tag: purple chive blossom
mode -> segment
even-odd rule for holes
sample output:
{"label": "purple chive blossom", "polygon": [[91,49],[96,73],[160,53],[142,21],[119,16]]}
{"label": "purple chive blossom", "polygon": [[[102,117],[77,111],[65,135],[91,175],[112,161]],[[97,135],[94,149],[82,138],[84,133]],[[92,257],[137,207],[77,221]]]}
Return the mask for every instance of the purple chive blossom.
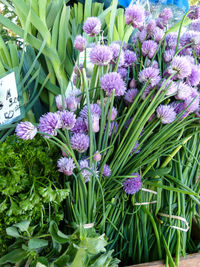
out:
{"label": "purple chive blossom", "polygon": [[158,27],[155,27],[154,31],[152,32],[152,36],[154,40],[154,41],[159,42],[163,39],[164,35],[164,31]]}
{"label": "purple chive blossom", "polygon": [[142,97],[143,100],[147,97],[152,90],[154,88],[150,85],[148,85],[145,89],[143,94]]}
{"label": "purple chive blossom", "polygon": [[[112,108],[111,121],[114,121],[116,119],[118,111],[117,110],[115,107]],[[110,109],[107,115],[107,119],[109,119],[110,113]]]}
{"label": "purple chive blossom", "polygon": [[87,44],[87,40],[83,37],[81,35],[77,35],[79,36],[76,36],[74,43],[75,48],[79,51],[82,52],[86,49]]}
{"label": "purple chive blossom", "polygon": [[84,177],[85,183],[90,181],[90,177],[93,176],[93,171],[97,176],[98,174],[99,173],[95,170],[94,166],[90,167],[89,166],[89,162],[86,160],[81,160],[79,163],[79,164],[81,171],[82,176]]}
{"label": "purple chive blossom", "polygon": [[133,103],[133,102],[136,97],[138,93],[138,90],[136,89],[129,89],[125,94],[124,100],[129,103]]}
{"label": "purple chive blossom", "polygon": [[163,80],[162,84],[164,84],[166,81],[166,83],[164,89],[162,90],[167,90],[166,93],[167,97],[169,95],[176,94],[177,92],[177,85],[176,83],[172,81],[167,81],[167,83],[166,80]]}
{"label": "purple chive blossom", "polygon": [[169,33],[166,37],[166,44],[168,49],[172,49],[175,50],[176,48],[177,43],[178,35],[177,33]]}
{"label": "purple chive blossom", "polygon": [[153,60],[153,63],[149,58],[146,62],[146,67],[150,67],[151,66],[153,68],[159,69],[159,66],[157,61],[155,60]]}
{"label": "purple chive blossom", "polygon": [[142,184],[141,179],[141,175],[140,177],[139,173],[132,173],[131,176],[135,176],[133,178],[129,178],[127,179],[122,183],[124,191],[125,191],[125,193],[132,195],[139,191],[141,188]]}
{"label": "purple chive blossom", "polygon": [[200,20],[196,21],[194,21],[191,25],[191,30],[199,32],[200,30]]}
{"label": "purple chive blossom", "polygon": [[82,98],[82,95],[81,90],[77,89],[78,88],[74,88],[71,90],[67,91],[67,96],[68,98],[72,96],[74,96],[76,99],[77,103],[81,103],[80,102]]}
{"label": "purple chive blossom", "polygon": [[83,134],[79,133],[75,133],[74,136],[73,134],[70,140],[72,148],[77,151],[81,153],[83,153],[88,149],[89,145],[89,139],[88,135]]}
{"label": "purple chive blossom", "polygon": [[32,123],[28,122],[20,122],[17,126],[15,130],[17,136],[21,138],[22,139],[26,140],[30,140],[34,138],[37,133],[37,129]]}
{"label": "purple chive blossom", "polygon": [[177,93],[175,97],[176,99],[180,100],[184,100],[188,98],[189,96],[190,98],[192,88],[187,84],[183,82],[179,82],[177,86]]}
{"label": "purple chive blossom", "polygon": [[171,8],[164,8],[160,14],[159,13],[159,18],[161,18],[166,21],[172,18],[173,14]]}
{"label": "purple chive blossom", "polygon": [[175,50],[171,49],[167,50],[166,50],[164,55],[164,59],[166,63],[169,63],[173,58],[175,54]]}
{"label": "purple chive blossom", "polygon": [[110,165],[105,164],[103,170],[103,176],[108,177],[111,175],[111,170],[109,166]]}
{"label": "purple chive blossom", "polygon": [[170,65],[167,70],[170,75],[173,74],[175,75],[175,78],[179,79],[183,79],[188,77],[191,73],[191,65],[185,57],[181,56],[175,56],[172,61]]}
{"label": "purple chive blossom", "polygon": [[177,114],[181,113],[184,109],[184,103],[182,102],[172,102],[171,105],[174,109],[174,110]]}
{"label": "purple chive blossom", "polygon": [[[180,44],[183,46],[190,44],[192,48],[199,47],[200,43],[200,37],[198,32],[194,31],[188,31],[186,32],[181,36],[180,40]],[[184,50],[188,51],[188,47],[186,50],[186,47]]]}
{"label": "purple chive blossom", "polygon": [[127,65],[127,67],[131,65],[135,62],[137,61],[137,57],[135,53],[133,51],[127,50],[124,52],[124,62],[126,67]]}
{"label": "purple chive blossom", "polygon": [[127,69],[123,67],[119,67],[117,71],[117,73],[119,73],[122,79],[126,80],[128,74],[128,70]]}
{"label": "purple chive blossom", "polygon": [[[63,110],[62,100],[62,95],[59,95],[55,97],[56,105],[58,109],[59,110]],[[64,101],[64,109],[67,108],[66,98],[63,99]]]}
{"label": "purple chive blossom", "polygon": [[101,27],[101,21],[96,17],[89,17],[89,19],[88,17],[84,23],[83,28],[83,29],[86,34],[90,36],[94,36],[100,33]]}
{"label": "purple chive blossom", "polygon": [[87,132],[87,126],[83,118],[79,117],[79,119],[78,117],[74,126],[71,130],[72,133],[81,133],[86,134]]}
{"label": "purple chive blossom", "polygon": [[140,42],[142,43],[147,39],[148,35],[147,31],[148,30],[144,29],[139,33],[139,36],[138,37]]}
{"label": "purple chive blossom", "polygon": [[72,175],[74,168],[75,170],[75,165],[73,160],[74,159],[70,158],[63,157],[59,159],[57,163],[57,165],[59,172],[62,172],[68,176]]}
{"label": "purple chive blossom", "polygon": [[[38,125],[40,131],[44,133],[46,133],[50,135],[55,136],[57,135],[57,129],[63,128],[62,127],[62,123],[60,117],[61,116],[57,113],[54,113],[50,112],[46,114],[45,114],[41,117],[40,118],[39,123],[39,127]],[[48,139],[48,136],[44,136],[47,137]]]}
{"label": "purple chive blossom", "polygon": [[200,18],[200,7],[198,6],[197,6],[194,5],[190,7],[189,11],[191,11],[188,15],[188,17],[192,20],[196,20]]}
{"label": "purple chive blossom", "polygon": [[101,155],[99,152],[100,151],[96,151],[93,157],[93,160],[97,162],[101,161],[102,156]]}
{"label": "purple chive blossom", "polygon": [[[96,115],[100,118],[101,116],[101,107],[97,104],[90,104],[90,110],[91,114]],[[88,117],[88,110],[87,106],[83,106],[85,107],[80,111],[80,117],[84,118],[82,119],[87,119]]]}
{"label": "purple chive blossom", "polygon": [[148,24],[146,28],[148,33],[151,35],[153,32],[156,26],[156,24],[155,20],[151,20]]}
{"label": "purple chive blossom", "polygon": [[129,84],[129,87],[132,88],[136,88],[136,83],[135,79],[132,79]]}
{"label": "purple chive blossom", "polygon": [[141,71],[140,71],[139,76],[139,80],[142,84],[143,83],[149,82],[151,86],[153,86],[157,85],[160,81],[160,75],[159,70],[151,67],[147,67],[149,68],[146,68]]}
{"label": "purple chive blossom", "polygon": [[[92,129],[93,132],[95,133],[99,132],[99,119],[100,119],[98,115],[96,114],[91,114]],[[85,121],[88,131],[89,129],[89,119],[87,118],[86,117]]]}
{"label": "purple chive blossom", "polygon": [[77,109],[78,104],[76,99],[75,96],[71,96],[67,98],[66,101],[67,105],[67,109],[71,111],[76,111]]}
{"label": "purple chive blossom", "polygon": [[148,56],[150,59],[154,57],[152,56],[154,56],[157,49],[158,45],[155,41],[151,40],[146,40],[148,41],[144,41],[142,45],[142,52],[143,56]]}
{"label": "purple chive blossom", "polygon": [[[112,44],[108,47],[112,50],[113,54],[112,63],[115,64],[117,63],[119,57],[119,63],[118,65],[119,67],[124,65],[124,53],[122,49],[120,54],[120,46],[120,45],[116,43],[110,43]],[[119,56],[120,55],[120,58]]]}
{"label": "purple chive blossom", "polygon": [[125,11],[125,16],[126,24],[131,24],[134,28],[138,28],[142,26],[144,22],[145,18],[145,11],[143,7],[144,6],[138,5],[129,5],[129,6]]}
{"label": "purple chive blossom", "polygon": [[72,129],[75,125],[76,121],[76,116],[71,112],[67,111],[64,111],[60,112],[60,115],[62,123],[64,128],[68,130]]}
{"label": "purple chive blossom", "polygon": [[176,117],[176,112],[175,112],[173,107],[168,105],[160,105],[157,109],[156,111],[158,119],[159,118],[160,118],[162,123],[164,124],[168,124],[174,121]]}
{"label": "purple chive blossom", "polygon": [[105,66],[109,64],[111,61],[113,57],[113,53],[111,49],[107,46],[102,45],[98,45],[94,47],[93,47],[90,53],[90,59],[93,64],[101,66]]}
{"label": "purple chive blossom", "polygon": [[199,85],[200,81],[200,71],[199,66],[195,65],[194,66],[193,64],[191,73],[190,75],[187,79],[187,83],[192,86],[196,86]]}
{"label": "purple chive blossom", "polygon": [[199,92],[195,89],[194,88],[189,98],[185,99],[183,107],[184,107],[185,110],[187,108],[186,112],[189,113],[190,113],[194,112],[199,111],[199,101],[200,97],[199,96]]}
{"label": "purple chive blossom", "polygon": [[105,92],[106,92],[107,96],[111,97],[112,95],[113,90],[115,90],[115,94],[116,96],[120,96],[124,95],[124,94],[126,90],[126,85],[122,78],[121,77],[119,73],[113,72],[111,72],[106,74],[100,79],[101,87]]}

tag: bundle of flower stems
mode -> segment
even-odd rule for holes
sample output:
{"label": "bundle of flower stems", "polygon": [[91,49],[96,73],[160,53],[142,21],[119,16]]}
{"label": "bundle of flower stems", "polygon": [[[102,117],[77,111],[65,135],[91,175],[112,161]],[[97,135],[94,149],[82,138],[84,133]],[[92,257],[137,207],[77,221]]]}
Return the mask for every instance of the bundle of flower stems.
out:
{"label": "bundle of flower stems", "polygon": [[[127,31],[131,27],[137,31],[130,43],[126,44],[122,41],[118,43],[97,43],[101,28],[101,21],[97,18],[91,17],[84,22],[83,29],[86,35],[93,37],[96,41],[89,55],[90,61],[93,65],[92,76],[87,78],[87,56],[82,64],[77,64],[74,69],[73,89],[56,97],[58,112],[43,114],[37,126],[27,122],[21,122],[16,129],[16,134],[23,139],[32,139],[38,132],[49,142],[56,144],[60,149],[62,154],[58,162],[58,171],[63,172],[63,185],[70,190],[70,195],[65,204],[65,228],[61,230],[68,234],[74,228],[94,229],[100,234],[106,234],[109,243],[108,249],[115,249],[115,254],[124,264],[145,262],[165,258],[170,266],[178,265],[180,255],[185,255],[188,250],[188,243],[191,250],[194,245],[190,238],[192,216],[196,213],[195,205],[199,205],[199,181],[195,182],[199,167],[198,159],[200,151],[198,142],[199,132],[199,96],[198,87],[200,83],[199,55],[200,57],[199,21],[194,21],[191,26],[191,30],[181,34],[182,26],[186,17],[195,20],[200,17],[199,7],[193,8],[182,19],[178,33],[171,33],[167,26],[172,14],[170,8],[165,8],[156,20],[149,21],[142,6],[130,5],[125,12]],[[73,46],[80,52],[87,51],[87,41],[85,37],[78,35]]]}

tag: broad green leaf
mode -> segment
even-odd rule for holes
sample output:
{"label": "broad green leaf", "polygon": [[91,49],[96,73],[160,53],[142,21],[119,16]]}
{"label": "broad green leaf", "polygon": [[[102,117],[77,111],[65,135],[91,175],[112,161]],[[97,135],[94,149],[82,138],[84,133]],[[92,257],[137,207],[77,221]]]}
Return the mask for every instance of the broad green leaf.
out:
{"label": "broad green leaf", "polygon": [[20,237],[20,235],[16,227],[12,226],[7,228],[6,229],[6,233],[10,236],[15,237],[17,237],[15,238]]}
{"label": "broad green leaf", "polygon": [[46,240],[35,238],[30,240],[29,239],[28,246],[29,250],[33,250],[41,248],[48,246],[48,241]]}
{"label": "broad green leaf", "polygon": [[29,231],[28,230],[30,223],[30,221],[25,220],[19,223],[15,224],[14,225],[14,226],[19,228],[21,232]]}
{"label": "broad green leaf", "polygon": [[60,231],[59,230],[57,225],[53,220],[52,222],[51,220],[50,225],[49,231],[53,239],[57,242],[61,244],[64,244],[69,242],[70,241],[69,236],[66,235]]}
{"label": "broad green leaf", "polygon": [[87,252],[94,255],[100,253],[100,252],[104,252],[106,251],[105,246],[107,245],[107,241],[105,240],[104,235],[100,236],[99,236],[95,238],[86,238],[80,242],[79,246],[84,248],[88,251]]}
{"label": "broad green leaf", "polygon": [[0,265],[2,265],[8,263],[19,263],[24,259],[26,259],[28,255],[26,254],[28,253],[21,249],[15,249],[4,256],[0,258]]}

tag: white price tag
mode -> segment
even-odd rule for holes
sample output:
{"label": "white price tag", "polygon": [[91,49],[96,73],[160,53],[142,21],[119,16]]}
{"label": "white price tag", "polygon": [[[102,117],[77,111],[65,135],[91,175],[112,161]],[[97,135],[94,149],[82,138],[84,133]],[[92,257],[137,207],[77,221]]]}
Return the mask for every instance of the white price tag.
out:
{"label": "white price tag", "polygon": [[16,81],[15,74],[15,72],[12,72],[0,79],[0,126],[11,123],[22,115],[20,105],[19,98]]}

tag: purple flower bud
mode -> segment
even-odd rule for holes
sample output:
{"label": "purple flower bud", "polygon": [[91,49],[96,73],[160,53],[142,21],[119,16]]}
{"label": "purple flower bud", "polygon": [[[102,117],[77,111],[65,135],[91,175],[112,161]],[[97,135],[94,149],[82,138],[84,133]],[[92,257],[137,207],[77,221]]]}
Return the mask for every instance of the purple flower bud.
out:
{"label": "purple flower bud", "polygon": [[100,151],[96,151],[93,157],[93,160],[97,162],[101,161],[102,156],[101,155],[99,152]]}
{"label": "purple flower bud", "polygon": [[159,18],[161,18],[165,20],[168,20],[172,18],[173,14],[171,8],[164,8],[161,13],[160,12]]}
{"label": "purple flower bud", "polygon": [[154,31],[152,32],[152,36],[155,41],[158,42],[159,42],[163,39],[164,35],[164,31],[158,27],[155,27]]}
{"label": "purple flower bud", "polygon": [[[63,110],[62,99],[62,95],[59,95],[55,97],[55,99],[58,110]],[[64,109],[68,108],[67,107],[66,98],[64,98]]]}
{"label": "purple flower bud", "polygon": [[[116,118],[117,117],[117,113],[118,113],[116,108],[114,107],[112,108],[111,121],[114,121]],[[110,113],[110,109],[107,116],[107,119],[109,119]]]}
{"label": "purple flower bud", "polygon": [[132,79],[129,84],[129,87],[132,88],[136,88],[136,83],[135,79]]}
{"label": "purple flower bud", "polygon": [[147,31],[148,30],[144,29],[139,33],[139,36],[138,37],[140,42],[142,43],[147,39],[148,35]]}
{"label": "purple flower bud", "polygon": [[192,88],[187,84],[183,82],[179,82],[177,85],[177,95],[174,97],[179,100],[184,100],[188,98],[189,96],[190,98]]}
{"label": "purple flower bud", "polygon": [[30,140],[34,138],[37,133],[37,129],[32,123],[28,122],[20,122],[17,126],[15,130],[17,136],[22,139],[26,140]]}
{"label": "purple flower bud", "polygon": [[75,96],[71,96],[69,97],[68,97],[66,101],[67,105],[67,109],[71,111],[76,111],[77,109],[78,104],[76,99]]}
{"label": "purple flower bud", "polygon": [[83,28],[84,32],[90,36],[94,36],[100,33],[101,27],[101,21],[96,17],[89,17],[89,19],[88,17],[84,23]]}
{"label": "purple flower bud", "polygon": [[75,170],[75,165],[72,158],[69,158],[63,157],[59,159],[57,163],[58,168],[59,172],[62,172],[68,176],[72,175],[74,168]]}
{"label": "purple flower bud", "polygon": [[199,65],[192,65],[192,70],[190,75],[187,79],[187,83],[192,86],[196,86],[199,85],[200,81],[200,72]]}
{"label": "purple flower bud", "polygon": [[87,45],[87,40],[83,37],[81,35],[77,35],[79,36],[76,36],[74,43],[75,48],[79,51],[82,52],[84,51]]}
{"label": "purple flower bud", "polygon": [[126,24],[131,24],[134,28],[138,28],[142,26],[144,22],[145,18],[145,11],[143,7],[144,6],[138,5],[129,5],[129,6],[125,11],[125,16]]}
{"label": "purple flower bud", "polygon": [[[98,115],[96,114],[91,114],[92,126],[92,131],[95,133],[99,132],[99,119],[100,119]],[[85,123],[87,127],[88,130],[89,128],[89,122],[87,117],[85,120]]]}
{"label": "purple flower bud", "polygon": [[141,189],[142,182],[141,181],[141,175],[140,177],[139,173],[132,173],[131,176],[135,176],[135,177],[127,179],[122,183],[123,187],[123,188],[126,193],[131,195],[136,193],[137,192]]}

